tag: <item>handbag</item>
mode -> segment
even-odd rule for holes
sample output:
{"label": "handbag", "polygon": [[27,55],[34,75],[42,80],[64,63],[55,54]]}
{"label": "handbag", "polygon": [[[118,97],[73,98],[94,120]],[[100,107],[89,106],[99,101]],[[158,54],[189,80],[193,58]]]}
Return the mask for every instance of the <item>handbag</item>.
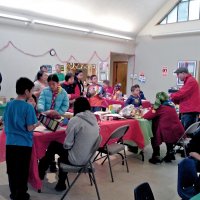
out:
{"label": "handbag", "polygon": [[43,114],[40,114],[38,119],[47,129],[53,131],[54,133],[57,129],[60,123],[60,122],[50,117]]}

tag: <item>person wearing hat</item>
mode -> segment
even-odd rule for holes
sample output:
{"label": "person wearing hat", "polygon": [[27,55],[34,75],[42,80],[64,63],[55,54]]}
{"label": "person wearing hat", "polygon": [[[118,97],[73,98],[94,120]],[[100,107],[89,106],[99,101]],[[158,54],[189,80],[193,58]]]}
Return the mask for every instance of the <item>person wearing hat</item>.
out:
{"label": "person wearing hat", "polygon": [[[152,158],[149,159],[149,162],[153,164],[161,163],[164,159],[165,162],[170,162],[175,159],[175,153],[173,148],[175,143],[178,141],[183,134],[184,133],[184,129],[179,119],[175,109],[175,106],[171,100],[169,100],[169,96],[164,92],[158,92],[156,95],[156,99],[152,109],[147,112],[147,113],[143,115],[143,118],[148,120],[152,120],[152,129],[154,137],[152,138],[151,139],[151,143],[153,150]],[[167,143],[166,144],[167,150],[166,156],[162,159],[160,157],[160,146],[163,142]]]}
{"label": "person wearing hat", "polygon": [[200,89],[199,84],[195,78],[189,73],[187,68],[185,67],[180,67],[174,72],[176,73],[178,78],[182,81],[184,81],[184,84],[180,90],[170,95],[172,101],[177,104],[179,104],[179,107],[181,115],[181,121],[185,129],[186,130],[189,126],[197,121],[200,111]]}

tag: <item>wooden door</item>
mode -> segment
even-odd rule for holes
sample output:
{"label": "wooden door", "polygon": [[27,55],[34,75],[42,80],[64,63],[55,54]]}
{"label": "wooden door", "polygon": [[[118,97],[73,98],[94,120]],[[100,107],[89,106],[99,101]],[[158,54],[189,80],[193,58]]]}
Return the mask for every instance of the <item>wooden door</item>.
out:
{"label": "wooden door", "polygon": [[122,85],[122,93],[125,94],[126,94],[127,78],[127,73],[128,63],[126,62],[114,62],[113,65],[113,86],[118,83],[121,83]]}

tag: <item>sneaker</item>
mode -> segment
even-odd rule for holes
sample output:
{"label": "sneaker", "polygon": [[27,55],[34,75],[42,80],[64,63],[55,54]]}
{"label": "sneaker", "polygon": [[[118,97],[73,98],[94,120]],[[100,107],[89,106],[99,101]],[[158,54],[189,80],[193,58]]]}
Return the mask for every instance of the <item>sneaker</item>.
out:
{"label": "sneaker", "polygon": [[162,163],[162,161],[159,156],[156,156],[151,158],[150,157],[149,162],[153,164],[157,164],[160,163],[158,164]]}
{"label": "sneaker", "polygon": [[66,184],[64,183],[62,183],[58,181],[58,182],[55,187],[55,190],[59,192],[66,190]]}
{"label": "sneaker", "polygon": [[50,165],[50,169],[49,167],[50,172],[54,173],[57,172],[56,162],[52,162]]}

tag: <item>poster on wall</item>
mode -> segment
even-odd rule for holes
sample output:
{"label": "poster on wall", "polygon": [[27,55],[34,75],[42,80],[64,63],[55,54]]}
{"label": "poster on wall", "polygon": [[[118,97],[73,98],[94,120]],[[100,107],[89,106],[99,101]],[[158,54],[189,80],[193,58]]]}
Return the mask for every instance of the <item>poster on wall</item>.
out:
{"label": "poster on wall", "polygon": [[[183,67],[187,68],[190,74],[194,77],[196,76],[197,61],[179,61],[178,64],[178,68]],[[182,81],[181,81],[177,76],[177,85],[181,86],[185,83]]]}
{"label": "poster on wall", "polygon": [[98,78],[100,82],[108,79],[108,62],[99,62],[98,67],[99,72],[98,75],[99,73],[99,78]]}
{"label": "poster on wall", "polygon": [[168,74],[168,68],[165,66],[163,66],[162,69],[162,74],[163,76],[167,76]]}

